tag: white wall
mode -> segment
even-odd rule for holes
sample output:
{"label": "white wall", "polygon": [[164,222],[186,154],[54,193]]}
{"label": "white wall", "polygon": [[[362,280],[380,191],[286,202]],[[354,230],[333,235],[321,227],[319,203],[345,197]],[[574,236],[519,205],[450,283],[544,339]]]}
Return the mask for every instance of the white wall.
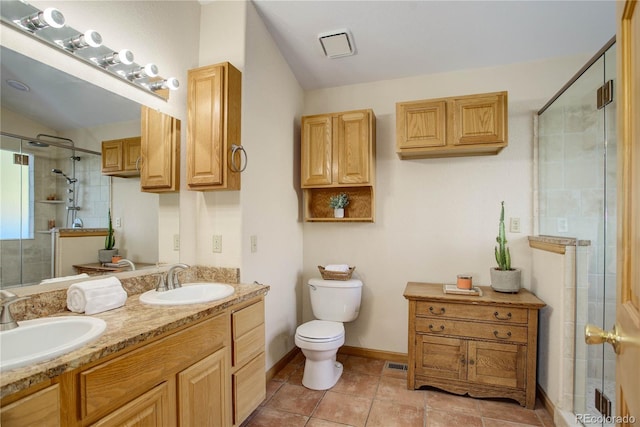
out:
{"label": "white wall", "polygon": [[[377,117],[377,155],[376,222],[372,224],[328,223],[304,223],[304,280],[318,276],[317,266],[329,263],[348,263],[356,266],[356,273],[364,281],[363,300],[359,318],[346,326],[346,345],[397,352],[407,352],[407,304],[402,295],[407,281],[453,282],[458,273],[471,273],[476,284],[489,284],[489,270],[495,263],[493,249],[497,233],[501,200],[505,201],[507,218],[520,217],[522,232],[518,234],[507,233],[514,266],[523,269],[523,285],[529,288],[531,262],[527,239],[532,229],[532,115],[589,59],[582,55],[575,57],[399,79],[313,91],[305,94],[304,115],[372,107]],[[496,156],[414,160],[399,160],[395,153],[395,102],[488,92],[509,91],[509,146]],[[303,299],[305,320],[312,318],[306,291]]]}

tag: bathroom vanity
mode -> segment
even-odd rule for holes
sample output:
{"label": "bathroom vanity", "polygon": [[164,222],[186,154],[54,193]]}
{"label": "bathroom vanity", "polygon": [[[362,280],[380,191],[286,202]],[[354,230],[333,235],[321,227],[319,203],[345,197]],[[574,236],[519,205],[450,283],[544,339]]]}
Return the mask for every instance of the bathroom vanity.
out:
{"label": "bathroom vanity", "polygon": [[447,294],[443,293],[443,284],[408,282],[403,294],[409,303],[408,336],[408,365],[407,388],[413,390],[425,386],[432,386],[457,394],[467,394],[474,397],[500,397],[511,398],[530,409],[535,406],[538,312],[546,304],[524,288],[515,294],[494,292],[489,286],[480,286],[482,296]]}
{"label": "bathroom vanity", "polygon": [[5,372],[0,377],[1,407],[1,424],[6,427],[29,425],[56,426],[106,426],[139,423],[158,426],[175,425],[204,425],[223,426],[240,425],[264,399],[266,393],[264,323],[264,298],[269,286],[255,285],[235,285],[236,291],[232,296],[212,303],[161,307],[141,304],[138,295],[130,296],[123,308],[93,315],[107,321],[107,328],[101,337],[80,349],[46,362]]}

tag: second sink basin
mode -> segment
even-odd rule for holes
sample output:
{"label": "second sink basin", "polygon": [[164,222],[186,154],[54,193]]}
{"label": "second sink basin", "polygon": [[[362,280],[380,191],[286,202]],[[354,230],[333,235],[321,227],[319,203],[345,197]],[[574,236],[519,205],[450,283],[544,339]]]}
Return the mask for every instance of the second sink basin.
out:
{"label": "second sink basin", "polygon": [[231,295],[235,292],[235,288],[229,285],[220,283],[199,282],[197,283],[185,283],[179,288],[174,289],[162,292],[157,292],[154,290],[148,291],[140,295],[140,302],[152,305],[181,305],[203,303],[214,301],[225,298]]}
{"label": "second sink basin", "polygon": [[66,316],[42,318],[18,322],[19,327],[6,331],[0,332],[0,370],[5,370],[51,359],[79,348],[101,335],[107,326],[104,320],[88,316]]}

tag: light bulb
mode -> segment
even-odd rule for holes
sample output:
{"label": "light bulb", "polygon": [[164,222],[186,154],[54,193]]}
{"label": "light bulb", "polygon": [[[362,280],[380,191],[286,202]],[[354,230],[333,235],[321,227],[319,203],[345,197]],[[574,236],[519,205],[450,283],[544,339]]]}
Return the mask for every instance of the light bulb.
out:
{"label": "light bulb", "polygon": [[37,12],[14,22],[26,29],[33,31],[49,27],[56,28],[62,28],[65,23],[65,19],[62,13],[58,9],[50,7],[42,11]]}
{"label": "light bulb", "polygon": [[129,80],[133,80],[140,79],[148,77],[156,77],[158,74],[158,68],[154,63],[150,63],[142,67],[131,71],[126,74],[126,76]]}
{"label": "light bulb", "polygon": [[116,65],[118,64],[129,65],[133,64],[134,60],[134,55],[129,49],[123,49],[118,52],[114,52],[110,54],[105,55],[100,58],[92,58],[92,60],[102,67],[106,67]]}
{"label": "light bulb", "polygon": [[163,89],[176,90],[179,88],[179,82],[175,77],[171,77],[164,80],[157,81],[149,84],[148,87],[150,90],[155,91]]}
{"label": "light bulb", "polygon": [[84,33],[61,41],[56,42],[66,49],[72,51],[88,47],[92,47],[96,48],[102,46],[102,39],[101,35],[97,32],[93,30],[88,30]]}

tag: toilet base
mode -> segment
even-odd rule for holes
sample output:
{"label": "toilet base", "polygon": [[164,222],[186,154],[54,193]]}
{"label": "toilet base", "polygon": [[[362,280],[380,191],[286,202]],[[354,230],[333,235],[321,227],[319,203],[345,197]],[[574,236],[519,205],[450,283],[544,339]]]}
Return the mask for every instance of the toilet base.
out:
{"label": "toilet base", "polygon": [[314,361],[307,358],[305,362],[302,384],[307,388],[315,390],[326,390],[332,388],[337,382],[341,376],[343,371],[343,365],[339,362],[336,361],[335,355],[333,358],[325,359],[327,360]]}

